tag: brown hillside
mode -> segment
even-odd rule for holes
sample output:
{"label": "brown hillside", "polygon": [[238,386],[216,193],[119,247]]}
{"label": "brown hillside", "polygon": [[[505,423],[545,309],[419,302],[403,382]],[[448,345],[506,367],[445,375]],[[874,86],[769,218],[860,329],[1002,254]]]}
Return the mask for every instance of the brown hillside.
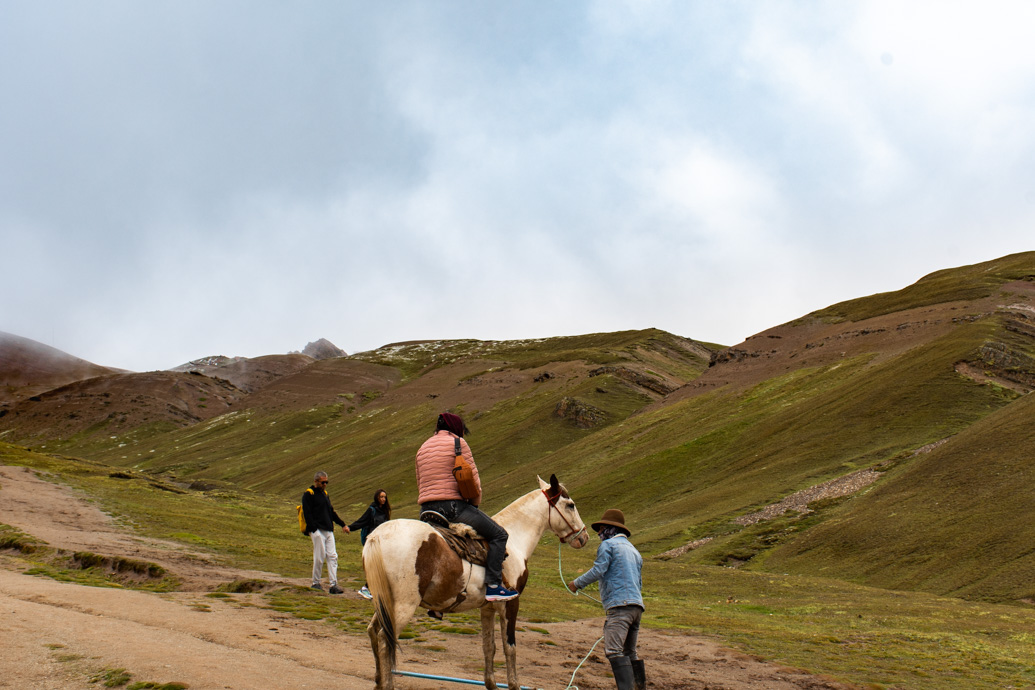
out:
{"label": "brown hillside", "polygon": [[0,331],[0,405],[37,394],[65,384],[93,377],[116,373],[117,370],[94,364],[33,340]]}
{"label": "brown hillside", "polygon": [[[669,397],[665,402],[672,402],[726,386],[746,388],[798,368],[830,365],[841,359],[867,353],[875,354],[874,364],[896,357],[907,351],[935,340],[961,324],[995,316],[1004,318],[1007,329],[1035,337],[1035,282],[1015,281],[1004,285],[992,295],[978,299],[947,302],[894,312],[856,321],[833,321],[811,315],[764,331],[718,353],[708,371]],[[957,372],[991,382],[1025,393],[1035,388],[1035,381],[1013,381],[1005,357],[998,368],[993,361],[957,364]]]}
{"label": "brown hillside", "polygon": [[245,394],[228,382],[198,374],[155,371],[157,372],[107,375],[76,382],[31,397],[8,406],[0,421],[0,436],[7,440],[36,440],[65,439],[84,432],[117,434],[146,424],[167,423],[177,426],[185,426],[226,412],[232,403]]}
{"label": "brown hillside", "polygon": [[358,405],[381,395],[400,382],[399,370],[390,367],[342,358],[314,361],[306,357],[310,362],[307,366],[273,380],[259,390],[244,397],[234,404],[235,409],[250,409],[266,412],[277,412],[299,410],[337,403]]}
{"label": "brown hillside", "polygon": [[197,372],[211,377],[225,379],[244,392],[253,393],[279,378],[299,372],[315,362],[312,357],[302,354],[294,353],[285,355],[271,355],[252,358],[227,358],[219,357],[200,360],[178,367],[173,371]]}

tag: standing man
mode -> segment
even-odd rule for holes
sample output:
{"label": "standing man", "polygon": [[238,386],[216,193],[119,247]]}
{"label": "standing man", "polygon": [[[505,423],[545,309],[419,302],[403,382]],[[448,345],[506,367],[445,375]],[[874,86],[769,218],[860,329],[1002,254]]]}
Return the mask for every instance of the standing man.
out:
{"label": "standing man", "polygon": [[[506,553],[508,533],[479,508],[482,496],[479,474],[470,448],[462,436],[468,431],[461,417],[450,413],[443,413],[438,416],[435,433],[419,448],[416,458],[416,473],[421,511],[434,511],[441,514],[449,521],[468,525],[489,543],[485,570],[485,601],[507,601],[517,597],[520,593],[504,586],[502,579],[502,566]],[[463,499],[453,472],[457,446],[471,467],[478,486],[477,496],[469,501]]]}
{"label": "standing man", "polygon": [[646,687],[644,663],[637,656],[637,638],[644,606],[642,596],[642,557],[629,540],[630,532],[625,526],[624,512],[617,509],[607,509],[600,520],[591,525],[601,539],[593,568],[567,584],[569,590],[574,592],[599,579],[602,602],[606,612],[604,628],[605,653],[611,664],[618,690],[641,690]]}
{"label": "standing man", "polygon": [[315,474],[314,483],[302,496],[302,507],[306,525],[306,532],[311,537],[313,544],[313,556],[312,589],[322,591],[321,581],[323,566],[326,561],[331,594],[340,594],[344,591],[337,586],[337,571],[338,559],[336,551],[334,533],[334,523],[340,525],[344,532],[345,524],[333,509],[326,488],[329,480],[327,473],[322,471]]}

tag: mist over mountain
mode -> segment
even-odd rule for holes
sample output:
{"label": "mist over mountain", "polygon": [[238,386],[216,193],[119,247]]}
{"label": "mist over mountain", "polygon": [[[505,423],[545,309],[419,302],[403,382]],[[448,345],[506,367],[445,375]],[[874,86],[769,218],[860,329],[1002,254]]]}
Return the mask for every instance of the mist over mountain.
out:
{"label": "mist over mountain", "polygon": [[0,331],[0,404],[21,397],[26,397],[63,384],[92,377],[115,373],[122,370],[97,365],[33,340],[12,334]]}

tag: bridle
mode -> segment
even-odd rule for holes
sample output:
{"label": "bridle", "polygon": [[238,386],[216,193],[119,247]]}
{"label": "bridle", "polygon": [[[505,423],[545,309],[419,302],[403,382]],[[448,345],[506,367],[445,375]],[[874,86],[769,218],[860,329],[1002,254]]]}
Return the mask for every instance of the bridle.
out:
{"label": "bridle", "polygon": [[544,490],[541,491],[546,498],[548,503],[548,524],[549,522],[549,511],[554,510],[569,529],[568,533],[560,538],[560,543],[566,543],[572,538],[586,532],[585,526],[577,530],[556,506],[557,502],[563,493],[559,492],[551,498],[549,494]]}

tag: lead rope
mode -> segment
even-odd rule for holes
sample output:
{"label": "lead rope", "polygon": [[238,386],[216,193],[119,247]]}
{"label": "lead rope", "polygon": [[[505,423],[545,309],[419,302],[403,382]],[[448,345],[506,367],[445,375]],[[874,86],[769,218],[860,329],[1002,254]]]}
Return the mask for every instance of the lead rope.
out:
{"label": "lead rope", "polygon": [[[602,605],[601,601],[585,593],[580,590],[573,593],[568,589],[562,570],[562,560],[561,549],[562,545],[559,541],[558,548],[558,572],[565,591],[574,596],[582,595],[593,600]],[[564,690],[579,690],[578,686],[573,685],[575,676],[581,667],[593,652],[595,647],[604,639],[602,635],[592,646],[587,654],[580,662],[573,672],[571,679]]]}

